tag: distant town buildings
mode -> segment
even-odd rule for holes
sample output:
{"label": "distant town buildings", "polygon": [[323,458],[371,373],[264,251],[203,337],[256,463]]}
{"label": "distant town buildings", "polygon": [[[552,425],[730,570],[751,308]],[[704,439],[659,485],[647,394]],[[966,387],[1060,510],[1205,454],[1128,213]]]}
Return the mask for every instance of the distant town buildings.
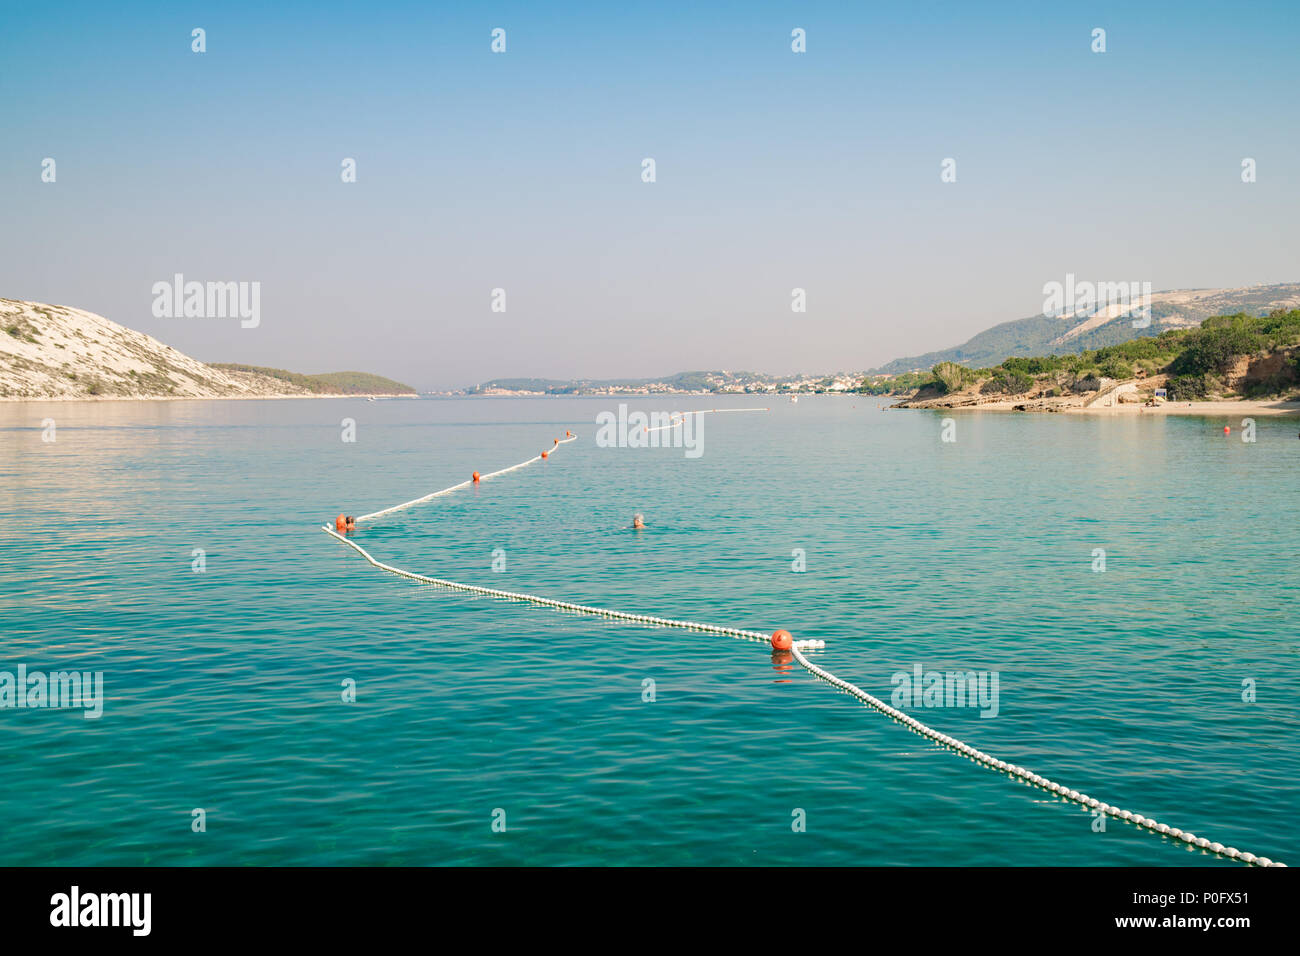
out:
{"label": "distant town buildings", "polygon": [[595,396],[823,393],[847,393],[857,391],[864,378],[864,373],[790,377],[783,378],[725,371],[697,373],[683,373],[666,380],[645,382],[625,381],[598,382],[586,381],[555,383],[527,380],[506,380],[489,382],[463,390],[455,394],[482,396],[527,396],[572,395]]}

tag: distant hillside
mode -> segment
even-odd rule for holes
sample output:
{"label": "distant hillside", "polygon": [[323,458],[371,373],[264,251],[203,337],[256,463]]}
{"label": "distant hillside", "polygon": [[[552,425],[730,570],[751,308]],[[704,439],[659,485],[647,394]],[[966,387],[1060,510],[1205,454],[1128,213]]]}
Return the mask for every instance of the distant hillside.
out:
{"label": "distant hillside", "polygon": [[528,378],[510,378],[494,379],[466,389],[466,395],[486,395],[505,392],[521,392],[562,395],[624,390],[654,390],[691,392],[740,391],[746,386],[780,382],[779,377],[747,372],[711,371],[687,371],[659,378],[591,380],[563,380]]}
{"label": "distant hillside", "polygon": [[1209,316],[1238,313],[1261,315],[1277,309],[1300,307],[1300,282],[1274,285],[1227,289],[1178,290],[1151,294],[1151,325],[1143,329],[1133,329],[1133,317],[1113,307],[1095,315],[1058,318],[1039,315],[998,324],[956,347],[895,360],[868,373],[895,375],[910,371],[927,370],[942,362],[953,362],[975,368],[994,366],[1013,356],[1042,356],[1052,354],[1076,354],[1139,338],[1156,336],[1167,330],[1196,326]]}
{"label": "distant hillside", "polygon": [[379,394],[414,394],[413,388],[379,377],[350,371],[310,377],[250,366],[216,366],[202,363],[147,335],[83,310],[28,301],[0,299],[0,399],[193,398],[270,397],[368,392]]}
{"label": "distant hillside", "polygon": [[923,376],[905,372],[898,380],[874,380],[863,387],[873,393],[902,391],[894,383],[913,391],[902,407],[954,407],[1019,402],[1016,408],[1054,410],[1119,402],[1155,404],[1167,397],[1182,402],[1244,398],[1266,400],[1300,398],[1300,310],[1276,310],[1261,317],[1245,313],[1208,317],[1199,327],[1173,330],[1075,354],[1008,358],[996,367],[977,369],[950,362],[939,363]]}
{"label": "distant hillside", "polygon": [[413,387],[375,374],[352,371],[346,371],[316,374],[300,374],[280,369],[232,363],[212,363],[209,367],[229,372],[250,373],[279,380],[314,394],[381,394],[386,395],[417,394]]}

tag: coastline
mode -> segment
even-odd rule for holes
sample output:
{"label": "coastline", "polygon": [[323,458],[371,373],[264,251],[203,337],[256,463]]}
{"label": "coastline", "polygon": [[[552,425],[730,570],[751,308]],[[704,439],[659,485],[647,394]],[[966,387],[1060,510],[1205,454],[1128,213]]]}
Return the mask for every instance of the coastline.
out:
{"label": "coastline", "polygon": [[0,403],[18,404],[92,402],[164,402],[187,401],[229,401],[355,398],[394,398],[417,399],[422,396],[405,393],[286,393],[278,394],[203,395],[81,396],[70,395],[37,397],[20,397],[0,396]]}
{"label": "coastline", "polygon": [[1088,415],[1158,416],[1163,415],[1233,415],[1241,413],[1265,416],[1300,415],[1300,401],[1268,400],[1205,401],[1185,403],[1179,402],[1149,406],[1138,403],[1121,403],[1111,406],[1087,406],[1062,402],[1052,403],[1039,400],[1010,400],[963,404],[947,404],[932,400],[923,404],[909,404],[906,400],[887,407],[891,409],[920,409],[954,411],[1036,412]]}
{"label": "coastline", "polygon": [[[1161,415],[1227,415],[1244,414],[1277,417],[1300,414],[1300,400],[1230,400],[1168,403],[1152,406],[1136,403],[1088,406],[1072,400],[1012,399],[974,402],[957,399],[930,399],[917,403],[903,399],[884,406],[885,410],[975,411],[1124,416]],[[418,400],[429,398],[497,400],[515,398],[599,398],[670,397],[661,393],[480,395],[387,393],[285,393],[228,395],[84,396],[67,395],[39,397],[0,396],[0,404],[25,404],[127,402],[246,401],[308,399],[397,399]],[[868,401],[883,397],[858,393],[826,392],[817,395]],[[675,393],[676,396],[707,397],[714,393]],[[737,398],[746,396],[731,393],[715,397]],[[787,396],[764,395],[760,397],[783,398]]]}

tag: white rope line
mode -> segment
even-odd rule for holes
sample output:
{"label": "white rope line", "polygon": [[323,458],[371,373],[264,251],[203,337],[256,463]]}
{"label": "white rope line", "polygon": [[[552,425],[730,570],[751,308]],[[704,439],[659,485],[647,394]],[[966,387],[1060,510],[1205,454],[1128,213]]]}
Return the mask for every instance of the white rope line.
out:
{"label": "white rope line", "polygon": [[357,543],[326,526],[322,526],[323,531],[356,550],[371,565],[384,571],[409,579],[456,590],[487,596],[527,602],[557,609],[656,626],[681,628],[722,635],[752,641],[767,642],[770,636],[761,632],[647,615],[634,614],[593,606],[561,601],[530,594],[476,586],[422,575],[379,562]]}
{"label": "white rope line", "polygon": [[983,765],[999,770],[1088,808],[1228,858],[1259,866],[1287,866],[1282,863],[1209,840],[1156,821],[1148,817],[1115,807],[1050,780],[1024,768],[995,758],[953,737],[940,733],[907,714],[889,705],[809,661],[797,646],[791,650],[797,661],[812,674],[860,700],[865,704],[903,724],[914,732],[955,750]]}
{"label": "white rope line", "polygon": [[[998,759],[959,740],[934,729],[809,661],[802,652],[825,647],[824,640],[793,641],[791,650],[796,660],[810,673],[907,727],[911,731],[958,752],[987,767],[1001,771],[1085,807],[1227,858],[1262,867],[1282,866],[1286,864],[1227,846],[1116,807],[1063,786],[1024,768]],[[769,636],[762,632],[625,612],[594,606],[561,601],[530,594],[476,586],[414,573],[378,561],[356,542],[326,526],[321,526],[323,531],[357,551],[370,565],[397,576],[458,591],[530,603],[563,611],[586,614],[652,626],[681,628],[759,642],[769,642]],[[429,501],[474,484],[472,479],[422,497],[357,518],[358,523]],[[477,477],[479,481],[506,474],[541,460],[541,454],[521,463]],[[707,411],[765,411],[769,409],[714,409],[681,414],[703,414]],[[555,441],[555,446],[576,440],[576,434]]]}
{"label": "white rope line", "polygon": [[771,408],[763,407],[761,408],[735,408],[696,410],[678,413],[674,413],[670,418],[678,418],[676,422],[665,425],[643,428],[645,432],[655,431],[679,427],[683,424],[686,415],[700,415],[712,413],[739,412],[768,412]]}
{"label": "white rope line", "polygon": [[[412,500],[381,510],[357,517],[356,522],[361,523],[423,503],[470,486],[475,482],[472,478],[452,486]],[[542,460],[544,455],[540,454],[520,463],[494,472],[477,476],[480,482],[503,475]],[[577,440],[577,435],[570,435],[565,438],[555,440],[554,448]]]}

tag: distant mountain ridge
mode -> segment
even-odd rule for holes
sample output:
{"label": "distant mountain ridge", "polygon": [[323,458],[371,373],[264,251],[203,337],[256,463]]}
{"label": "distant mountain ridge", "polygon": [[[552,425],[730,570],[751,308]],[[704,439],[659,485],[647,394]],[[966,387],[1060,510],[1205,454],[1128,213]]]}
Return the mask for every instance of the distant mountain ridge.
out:
{"label": "distant mountain ridge", "polygon": [[893,375],[930,368],[941,362],[949,361],[975,368],[993,367],[1013,356],[1043,356],[1051,354],[1074,354],[1147,336],[1154,336],[1167,329],[1195,326],[1210,316],[1243,312],[1258,315],[1280,308],[1300,308],[1300,282],[1248,287],[1167,291],[1151,293],[1151,322],[1147,328],[1135,329],[1130,312],[1112,306],[1093,315],[1073,315],[1062,318],[1039,315],[997,324],[956,347],[898,359],[870,371],[871,375]]}

